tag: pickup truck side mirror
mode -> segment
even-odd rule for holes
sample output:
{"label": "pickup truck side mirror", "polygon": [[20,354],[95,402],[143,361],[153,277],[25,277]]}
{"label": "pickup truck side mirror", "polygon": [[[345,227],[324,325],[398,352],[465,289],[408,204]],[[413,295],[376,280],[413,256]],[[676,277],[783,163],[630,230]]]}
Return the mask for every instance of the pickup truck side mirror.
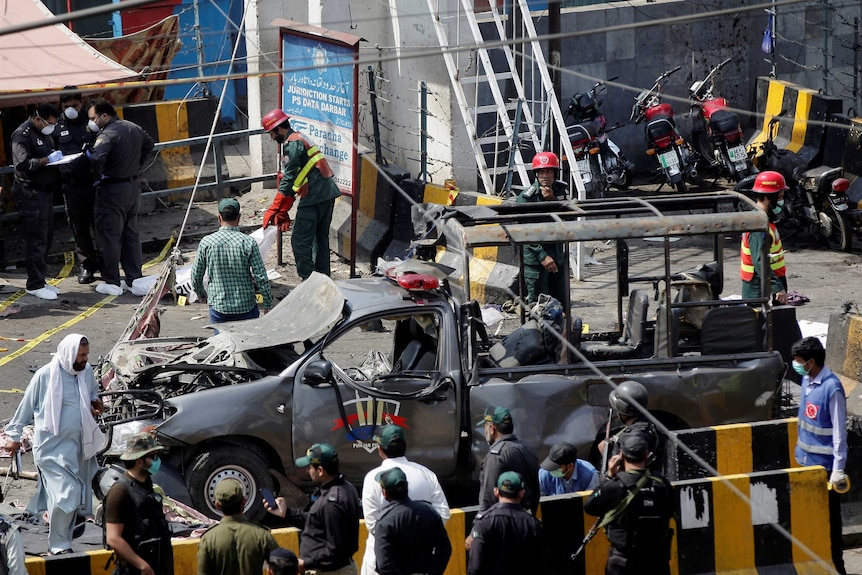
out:
{"label": "pickup truck side mirror", "polygon": [[333,382],[332,373],[332,364],[327,360],[322,359],[311,362],[306,368],[301,379],[303,383],[311,386],[317,386]]}

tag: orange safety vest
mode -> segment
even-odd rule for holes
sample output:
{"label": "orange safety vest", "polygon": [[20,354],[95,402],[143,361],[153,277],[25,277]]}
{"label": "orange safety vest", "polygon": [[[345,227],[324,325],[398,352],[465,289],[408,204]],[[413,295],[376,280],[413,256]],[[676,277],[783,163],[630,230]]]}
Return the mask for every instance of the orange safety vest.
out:
{"label": "orange safety vest", "polygon": [[297,132],[293,132],[287,139],[289,141],[301,141],[305,149],[308,160],[297,175],[292,186],[293,191],[301,198],[305,196],[308,190],[307,185],[308,173],[316,166],[324,178],[332,178],[334,174],[328,164],[323,154],[316,145],[312,145]]}
{"label": "orange safety vest", "polygon": [[[771,243],[769,252],[770,266],[774,274],[779,277],[784,277],[786,274],[786,268],[784,256],[784,252],[780,237],[775,224],[769,222],[768,229],[771,239]],[[749,243],[749,236],[750,232],[745,232],[742,237],[740,275],[743,281],[753,281],[755,270],[751,254]]]}

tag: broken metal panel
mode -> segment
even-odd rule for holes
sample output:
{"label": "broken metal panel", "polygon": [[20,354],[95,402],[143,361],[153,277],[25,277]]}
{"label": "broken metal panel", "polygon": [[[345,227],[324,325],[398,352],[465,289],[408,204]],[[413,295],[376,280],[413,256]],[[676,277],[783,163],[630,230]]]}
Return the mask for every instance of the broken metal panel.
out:
{"label": "broken metal panel", "polygon": [[264,316],[256,319],[217,325],[220,333],[226,333],[234,343],[234,351],[238,352],[278,346],[290,343],[300,342],[326,330],[334,324],[341,316],[345,299],[344,295],[334,281],[325,275],[316,272],[291,291],[289,295]]}

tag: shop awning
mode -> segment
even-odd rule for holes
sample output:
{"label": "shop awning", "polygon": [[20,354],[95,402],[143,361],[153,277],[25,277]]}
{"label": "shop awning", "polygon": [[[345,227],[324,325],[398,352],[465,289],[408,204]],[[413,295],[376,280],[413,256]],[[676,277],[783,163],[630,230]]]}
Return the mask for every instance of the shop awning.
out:
{"label": "shop awning", "polygon": [[[137,78],[138,74],[101,54],[61,23],[12,34],[0,35],[0,107],[31,104],[43,101],[54,101],[59,98],[50,92],[67,86],[98,85]],[[40,0],[0,0],[0,28],[42,20],[53,15]]]}

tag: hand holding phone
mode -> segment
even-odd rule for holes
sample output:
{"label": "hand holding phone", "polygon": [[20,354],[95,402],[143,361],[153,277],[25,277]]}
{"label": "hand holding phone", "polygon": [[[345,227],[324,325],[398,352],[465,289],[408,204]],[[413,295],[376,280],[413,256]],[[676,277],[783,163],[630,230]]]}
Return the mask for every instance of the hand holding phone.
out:
{"label": "hand holding phone", "polygon": [[261,495],[266,503],[270,509],[277,510],[278,508],[273,492],[267,488],[262,488],[260,491]]}

